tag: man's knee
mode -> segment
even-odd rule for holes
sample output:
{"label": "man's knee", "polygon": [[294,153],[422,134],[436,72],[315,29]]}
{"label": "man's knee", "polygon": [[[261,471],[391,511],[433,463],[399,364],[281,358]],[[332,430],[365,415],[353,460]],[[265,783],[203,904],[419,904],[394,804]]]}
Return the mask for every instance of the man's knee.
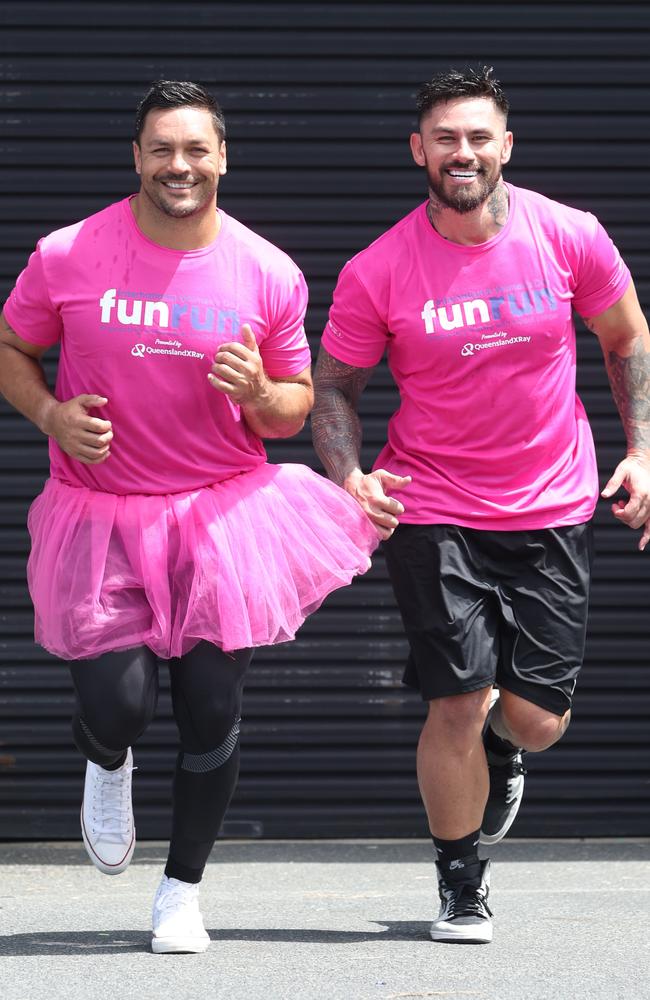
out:
{"label": "man's knee", "polygon": [[508,732],[508,739],[515,745],[532,752],[541,751],[551,746],[561,738],[569,724],[571,714],[569,709],[562,715],[558,715],[508,692],[501,691],[500,708],[503,721]]}
{"label": "man's knee", "polygon": [[133,745],[147,728],[154,714],[155,706],[141,701],[127,701],[118,705],[114,704],[108,710],[108,706],[102,711],[83,710],[73,718],[73,733],[78,747],[92,760],[93,756],[88,753],[89,748],[96,748],[101,755],[104,749],[123,750]]}
{"label": "man's knee", "polygon": [[202,743],[197,743],[195,738],[191,742],[181,737],[180,769],[196,774],[203,774],[219,769],[226,768],[230,770],[239,768],[239,743],[241,718],[231,719],[228,731],[223,731],[223,719],[220,727],[215,727],[209,737],[204,739]]}
{"label": "man's knee", "polygon": [[474,746],[480,737],[489,707],[491,688],[487,687],[476,691],[435,699],[429,702],[428,716],[423,731],[423,739],[442,742],[451,749],[455,747],[461,748]]}

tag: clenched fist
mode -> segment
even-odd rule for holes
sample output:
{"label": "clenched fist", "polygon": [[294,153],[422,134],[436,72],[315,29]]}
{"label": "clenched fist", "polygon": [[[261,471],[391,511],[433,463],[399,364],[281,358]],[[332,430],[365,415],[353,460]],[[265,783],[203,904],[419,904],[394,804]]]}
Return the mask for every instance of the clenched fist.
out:
{"label": "clenched fist", "polygon": [[44,429],[47,434],[55,439],[63,451],[84,464],[98,464],[106,460],[110,455],[110,444],[113,438],[112,425],[110,421],[91,416],[88,411],[106,405],[107,398],[92,394],[82,394],[64,402],[57,402],[49,411]]}

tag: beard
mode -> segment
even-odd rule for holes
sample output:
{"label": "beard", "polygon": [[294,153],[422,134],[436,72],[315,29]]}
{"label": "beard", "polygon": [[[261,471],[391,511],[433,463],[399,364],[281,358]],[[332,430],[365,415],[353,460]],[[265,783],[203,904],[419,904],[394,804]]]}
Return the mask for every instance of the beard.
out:
{"label": "beard", "polygon": [[[502,176],[501,169],[497,168],[494,173],[488,174],[484,168],[479,167],[475,181],[469,186],[457,186],[454,194],[449,194],[445,189],[444,173],[435,177],[427,170],[427,174],[430,193],[434,195],[440,204],[455,211],[460,214],[470,213],[485,203],[498,185]],[[464,164],[448,164],[446,169],[473,169]]]}
{"label": "beard", "polygon": [[149,184],[143,186],[149,198],[160,211],[168,217],[177,219],[189,217],[203,210],[207,204],[212,202],[217,187],[212,188],[204,181],[199,181],[198,185],[191,190],[191,197],[185,199],[181,202],[174,200],[172,195],[168,200],[160,183],[165,181],[188,182],[191,178],[166,176],[162,178],[157,178],[155,183]]}

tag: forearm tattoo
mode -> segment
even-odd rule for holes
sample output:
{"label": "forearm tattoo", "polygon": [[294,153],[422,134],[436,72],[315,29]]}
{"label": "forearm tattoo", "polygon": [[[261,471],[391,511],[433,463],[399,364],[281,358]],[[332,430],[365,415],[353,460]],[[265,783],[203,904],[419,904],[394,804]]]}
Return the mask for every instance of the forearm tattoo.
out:
{"label": "forearm tattoo", "polygon": [[343,484],[348,474],[360,465],[360,453],[362,438],[362,428],[356,409],[360,396],[368,381],[373,369],[350,366],[339,361],[321,347],[314,376],[315,403],[311,416],[312,434],[315,449],[330,478],[339,485]]}
{"label": "forearm tattoo", "polygon": [[639,338],[631,355],[622,357],[615,351],[610,351],[606,359],[606,365],[613,398],[619,411],[629,447],[642,450],[650,450],[650,352],[646,351],[643,341]]}

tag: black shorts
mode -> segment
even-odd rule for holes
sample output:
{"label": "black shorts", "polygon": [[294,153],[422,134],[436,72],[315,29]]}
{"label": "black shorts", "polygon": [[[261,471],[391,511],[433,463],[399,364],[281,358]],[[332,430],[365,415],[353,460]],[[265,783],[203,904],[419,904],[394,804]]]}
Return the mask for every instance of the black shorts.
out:
{"label": "black shorts", "polygon": [[480,689],[495,684],[559,716],[571,707],[572,694],[583,660],[593,548],[591,523],[565,527],[519,531],[487,531],[448,525],[399,525],[384,547],[388,568],[410,647],[403,683],[420,689],[424,701]]}

